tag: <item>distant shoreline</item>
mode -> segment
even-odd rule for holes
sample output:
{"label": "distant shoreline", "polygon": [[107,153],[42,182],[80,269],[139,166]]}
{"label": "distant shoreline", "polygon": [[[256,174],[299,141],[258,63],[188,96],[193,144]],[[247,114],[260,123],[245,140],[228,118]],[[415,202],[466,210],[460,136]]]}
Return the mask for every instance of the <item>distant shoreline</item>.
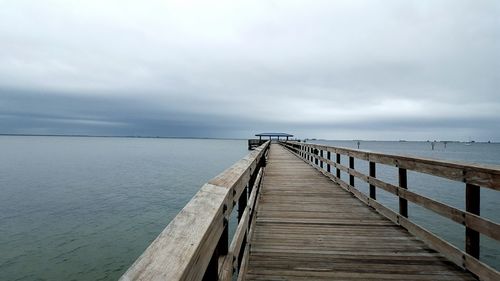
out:
{"label": "distant shoreline", "polygon": [[[177,136],[125,136],[116,135],[118,136],[108,135],[89,135],[77,134],[73,135],[57,134],[12,134],[0,133],[0,136],[16,136],[39,137],[76,137],[99,138],[135,138],[158,139],[202,139],[225,140],[246,140],[249,138],[244,138],[204,137]],[[369,140],[347,139],[312,139],[306,138],[307,141],[347,141],[374,142],[429,142],[444,143],[442,142],[451,143],[471,143],[470,141],[448,140],[435,141],[427,140]],[[471,142],[473,143],[500,143],[496,141],[475,141]]]}
{"label": "distant shoreline", "polygon": [[53,134],[4,134],[0,133],[0,136],[16,136],[39,137],[75,137],[98,138],[136,138],[159,139],[203,139],[226,140],[247,140],[243,138],[226,138],[204,137],[195,137],[173,136],[123,136],[101,135],[75,135]]}

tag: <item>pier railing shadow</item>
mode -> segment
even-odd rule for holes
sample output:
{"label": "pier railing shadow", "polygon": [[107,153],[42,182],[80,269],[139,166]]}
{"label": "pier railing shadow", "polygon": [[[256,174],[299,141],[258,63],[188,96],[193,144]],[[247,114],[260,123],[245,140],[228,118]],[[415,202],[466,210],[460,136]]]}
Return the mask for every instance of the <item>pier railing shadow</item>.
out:
{"label": "pier railing shadow", "polygon": [[[488,188],[496,191],[500,191],[500,168],[491,166],[453,162],[415,157],[369,152],[360,150],[306,143],[290,141],[280,143],[285,147],[321,172],[333,181],[381,214],[419,238],[460,267],[473,273],[481,280],[499,280],[500,276],[498,271],[479,260],[480,240],[480,233],[498,241],[500,240],[500,224],[480,216],[480,187]],[[465,211],[408,190],[407,170],[431,175],[465,183]],[[419,225],[411,221],[408,215],[408,201],[423,207],[435,213],[465,226],[465,252]],[[398,168],[398,185],[391,184],[376,178],[376,164],[383,164]],[[399,203],[398,213],[376,201],[377,187],[398,197]],[[369,162],[369,175],[364,174],[354,167],[354,158]],[[355,177],[369,184],[369,195],[364,194],[355,187]],[[350,158],[348,167],[341,164],[341,156]],[[344,181],[341,177],[341,172],[347,173],[349,181]]]}
{"label": "pier railing shadow", "polygon": [[[251,235],[250,231],[255,223],[254,219],[258,195],[269,148],[271,142],[267,141],[229,168],[202,186],[198,192],[125,273],[119,280],[231,280],[238,269],[243,268],[248,256],[248,249],[247,240]],[[238,226],[230,242],[228,227],[230,215],[238,204]]]}

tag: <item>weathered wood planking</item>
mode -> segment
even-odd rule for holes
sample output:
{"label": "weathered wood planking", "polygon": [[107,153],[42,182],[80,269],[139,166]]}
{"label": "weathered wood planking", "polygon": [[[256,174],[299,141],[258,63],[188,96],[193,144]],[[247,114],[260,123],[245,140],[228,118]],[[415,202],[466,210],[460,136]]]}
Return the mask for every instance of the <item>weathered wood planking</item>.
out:
{"label": "weathered wood planking", "polygon": [[[428,245],[437,250],[459,266],[467,269],[475,274],[482,280],[500,280],[500,272],[478,260],[480,245],[478,232],[498,240],[499,234],[499,224],[479,217],[479,185],[466,184],[470,192],[466,192],[467,209],[465,212],[407,190],[406,175],[406,169],[399,168],[399,187],[377,180],[371,176],[367,176],[357,171],[353,168],[348,168],[339,164],[338,160],[336,164],[340,169],[369,183],[386,190],[400,197],[400,213],[398,214],[362,193],[352,185],[352,181],[348,183],[321,168],[317,163],[330,161],[321,157],[321,153],[316,153],[325,147],[313,144],[303,145],[296,143],[281,143],[286,147],[340,186],[351,193],[363,202],[394,222],[402,226],[410,232],[425,241]],[[427,230],[407,219],[407,204],[401,205],[402,200],[406,203],[406,199],[462,224],[466,225],[466,253]],[[336,154],[338,159],[341,154]]]}
{"label": "weathered wood planking", "polygon": [[464,211],[435,200],[413,192],[401,187],[384,182],[374,177],[365,175],[362,173],[356,170],[320,157],[321,156],[313,155],[320,160],[333,166],[350,175],[358,178],[374,186],[382,189],[388,192],[433,211],[458,223],[462,224],[490,237],[497,240],[500,240],[500,225],[487,219],[466,211]]}
{"label": "weathered wood planking", "polygon": [[[379,214],[316,170],[280,146],[272,144],[259,198],[255,222],[251,235],[248,260],[238,280],[414,280],[476,280],[471,274],[465,272],[402,228]],[[303,157],[313,157],[308,154],[302,154]]]}
{"label": "weathered wood planking", "polygon": [[[269,141],[252,152],[203,186],[200,190],[125,273],[120,280],[201,280],[204,276],[221,238],[223,232],[227,227],[227,222],[234,206],[245,188],[249,183],[251,176],[257,171],[269,145]],[[235,242],[231,244],[231,254],[237,255],[236,251],[241,249],[241,237],[237,236]],[[226,268],[232,272],[232,260]],[[217,275],[229,275],[229,273],[216,272]],[[242,229],[246,230],[247,226],[243,224]],[[248,217],[242,224],[248,223]],[[220,260],[224,261],[224,258],[214,257]],[[239,235],[244,231],[240,230]]]}
{"label": "weathered wood planking", "polygon": [[238,268],[238,259],[240,252],[245,245],[244,241],[247,237],[249,229],[249,222],[253,214],[255,201],[256,201],[260,186],[260,182],[262,175],[263,168],[261,168],[258,174],[250,195],[248,199],[248,203],[244,210],[243,214],[235,232],[233,239],[229,247],[228,254],[224,258],[221,269],[219,273],[219,280],[225,281],[226,280],[232,280],[233,274]]}

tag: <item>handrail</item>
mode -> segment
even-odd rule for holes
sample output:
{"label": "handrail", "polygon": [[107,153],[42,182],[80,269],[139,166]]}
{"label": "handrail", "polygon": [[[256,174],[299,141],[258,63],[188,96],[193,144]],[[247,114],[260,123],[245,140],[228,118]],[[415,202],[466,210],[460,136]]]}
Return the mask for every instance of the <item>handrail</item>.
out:
{"label": "handrail", "polygon": [[[241,269],[241,263],[251,222],[254,212],[254,206],[259,188],[270,142],[268,141],[253,151],[204,185],[125,273],[119,280],[230,280],[237,267]],[[230,245],[228,234],[228,222],[233,209],[238,201],[238,227]]]}
{"label": "handrail", "polygon": [[[480,232],[500,242],[500,224],[489,220],[480,216],[480,187],[486,187],[497,191],[500,190],[500,168],[495,166],[474,164],[470,164],[408,156],[395,155],[322,145],[290,141],[280,143],[285,147],[337,183],[344,189],[352,193],[359,199],[395,223],[400,225],[438,251],[459,266],[470,271],[482,280],[500,280],[500,273],[496,270],[479,260]],[[457,181],[464,182],[466,187],[466,210],[464,211],[427,197],[408,190],[407,175],[407,170],[428,174]],[[465,252],[411,221],[408,217],[408,200],[438,214],[465,226],[466,230],[465,239]],[[399,172],[399,187],[376,178],[376,164],[383,164],[397,167]],[[399,197],[399,214],[393,211],[376,200],[376,188],[380,188]],[[354,158],[369,161],[369,175],[365,175],[354,168]],[[368,196],[356,189],[354,181],[355,176],[369,184],[370,190]],[[349,168],[341,164],[341,155],[349,157]],[[341,179],[341,170],[349,175],[349,184]],[[335,161],[332,160],[332,153],[335,154]],[[335,175],[331,169],[336,168]]]}

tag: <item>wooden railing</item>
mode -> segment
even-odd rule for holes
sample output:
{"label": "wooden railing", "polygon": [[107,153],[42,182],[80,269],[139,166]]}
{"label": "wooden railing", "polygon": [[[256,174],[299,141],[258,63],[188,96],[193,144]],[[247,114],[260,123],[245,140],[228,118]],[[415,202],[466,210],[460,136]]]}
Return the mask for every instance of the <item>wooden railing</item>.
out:
{"label": "wooden railing", "polygon": [[[243,268],[248,250],[246,241],[250,234],[250,228],[254,222],[254,210],[269,146],[268,141],[229,168],[205,184],[189,202],[125,273],[120,280],[223,280],[231,280],[237,269]],[[230,245],[228,234],[228,224],[231,213],[238,202],[238,225]]]}
{"label": "wooden railing", "polygon": [[[500,275],[498,271],[479,260],[480,240],[480,233],[500,241],[500,225],[480,216],[480,187],[489,188],[496,191],[500,190],[500,169],[496,167],[489,167],[481,165],[457,163],[446,161],[369,152],[359,150],[296,142],[282,142],[281,144],[310,164],[362,201],[395,223],[400,225],[435,249],[457,265],[473,273],[481,280],[500,280]],[[465,183],[465,210],[459,209],[409,190],[407,175],[408,170],[432,175]],[[465,226],[465,252],[408,219],[408,201],[414,203]],[[376,164],[384,164],[398,168],[398,186],[388,183],[376,178]],[[376,200],[376,188],[380,188],[399,197],[399,214]],[[369,162],[369,175],[363,174],[354,168],[354,158]],[[355,188],[355,177],[364,181],[369,184],[369,196]],[[349,158],[349,166],[347,167],[341,164],[341,155]],[[341,171],[349,174],[349,181],[347,182],[341,179]]]}

